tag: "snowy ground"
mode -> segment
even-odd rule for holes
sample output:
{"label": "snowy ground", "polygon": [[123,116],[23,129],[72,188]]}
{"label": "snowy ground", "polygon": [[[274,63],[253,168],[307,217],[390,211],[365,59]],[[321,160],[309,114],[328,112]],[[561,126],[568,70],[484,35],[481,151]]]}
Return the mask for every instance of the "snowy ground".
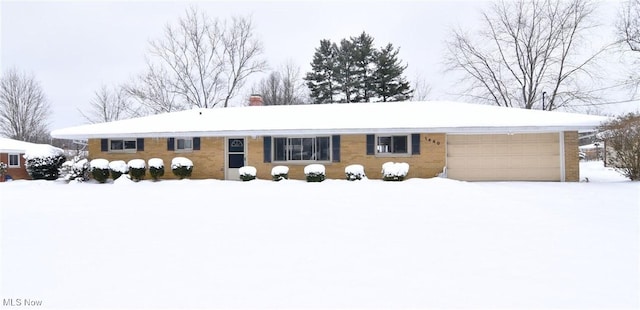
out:
{"label": "snowy ground", "polygon": [[582,179],[589,178],[590,182],[572,183],[517,182],[471,183],[442,179],[412,179],[402,182],[328,180],[321,183],[254,181],[244,183],[209,180],[193,180],[104,184],[65,184],[41,181],[19,181],[0,183],[2,284],[0,295],[4,302],[42,301],[44,308],[179,308],[474,308],[635,309],[639,307],[639,230],[640,182],[629,182],[598,162],[582,163]]}

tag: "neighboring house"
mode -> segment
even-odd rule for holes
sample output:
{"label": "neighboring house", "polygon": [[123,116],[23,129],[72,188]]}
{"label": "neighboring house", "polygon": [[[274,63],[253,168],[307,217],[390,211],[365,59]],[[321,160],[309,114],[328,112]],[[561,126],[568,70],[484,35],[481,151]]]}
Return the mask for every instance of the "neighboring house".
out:
{"label": "neighboring house", "polygon": [[37,144],[22,141],[5,138],[0,137],[0,162],[7,164],[7,171],[4,177],[0,179],[0,182],[10,178],[15,180],[20,179],[30,179],[25,166],[25,160],[23,156],[28,148]]}
{"label": "neighboring house", "polygon": [[597,142],[586,145],[579,146],[579,150],[584,154],[584,159],[589,160],[604,160],[605,156],[604,153],[604,143],[602,142]]}
{"label": "neighboring house", "polygon": [[[246,164],[258,169],[258,178],[270,179],[272,166],[285,165],[290,168],[290,179],[304,179],[303,167],[313,162],[326,165],[327,178],[342,179],[346,165],[362,163],[369,178],[381,178],[381,165],[389,161],[410,163],[409,177],[426,178],[434,177],[446,170],[446,175],[452,179],[476,181],[579,181],[578,132],[595,129],[605,118],[597,116],[521,109],[451,102],[393,102],[284,106],[254,106],[218,109],[197,109],[163,114],[133,119],[61,129],[52,132],[53,138],[88,139],[89,158],[104,158],[108,160],[122,160],[160,158],[169,166],[172,158],[179,156],[190,158],[194,164],[193,178],[238,179],[238,169]],[[170,172],[164,177],[173,177]]]}

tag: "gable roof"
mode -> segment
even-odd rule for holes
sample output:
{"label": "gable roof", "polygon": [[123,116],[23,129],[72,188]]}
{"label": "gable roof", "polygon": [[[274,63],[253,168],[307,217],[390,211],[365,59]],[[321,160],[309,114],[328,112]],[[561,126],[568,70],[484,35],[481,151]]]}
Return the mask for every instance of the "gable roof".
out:
{"label": "gable roof", "polygon": [[211,136],[302,135],[307,134],[351,134],[436,132],[451,133],[498,133],[574,131],[591,130],[608,119],[604,117],[560,112],[542,111],[443,101],[431,102],[391,102],[367,103],[277,106],[259,106],[209,109],[195,109],[98,124],[86,125],[55,130],[50,134],[56,138],[78,139],[99,138],[168,137]]}
{"label": "gable roof", "polygon": [[23,141],[0,137],[0,153],[25,153],[28,148],[39,145],[37,144]]}

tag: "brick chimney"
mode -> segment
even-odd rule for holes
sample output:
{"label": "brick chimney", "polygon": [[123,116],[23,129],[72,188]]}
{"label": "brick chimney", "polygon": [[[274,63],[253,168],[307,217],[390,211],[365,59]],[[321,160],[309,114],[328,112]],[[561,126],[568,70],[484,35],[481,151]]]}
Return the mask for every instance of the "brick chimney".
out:
{"label": "brick chimney", "polygon": [[263,104],[263,100],[261,95],[257,94],[252,94],[249,99],[249,106],[262,106]]}

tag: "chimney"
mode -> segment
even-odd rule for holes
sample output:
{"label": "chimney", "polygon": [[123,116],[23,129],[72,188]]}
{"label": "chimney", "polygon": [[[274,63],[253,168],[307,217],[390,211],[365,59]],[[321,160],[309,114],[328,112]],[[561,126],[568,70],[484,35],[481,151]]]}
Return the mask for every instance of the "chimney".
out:
{"label": "chimney", "polygon": [[249,106],[262,106],[263,104],[263,100],[261,95],[257,94],[252,94],[250,97],[249,102]]}

